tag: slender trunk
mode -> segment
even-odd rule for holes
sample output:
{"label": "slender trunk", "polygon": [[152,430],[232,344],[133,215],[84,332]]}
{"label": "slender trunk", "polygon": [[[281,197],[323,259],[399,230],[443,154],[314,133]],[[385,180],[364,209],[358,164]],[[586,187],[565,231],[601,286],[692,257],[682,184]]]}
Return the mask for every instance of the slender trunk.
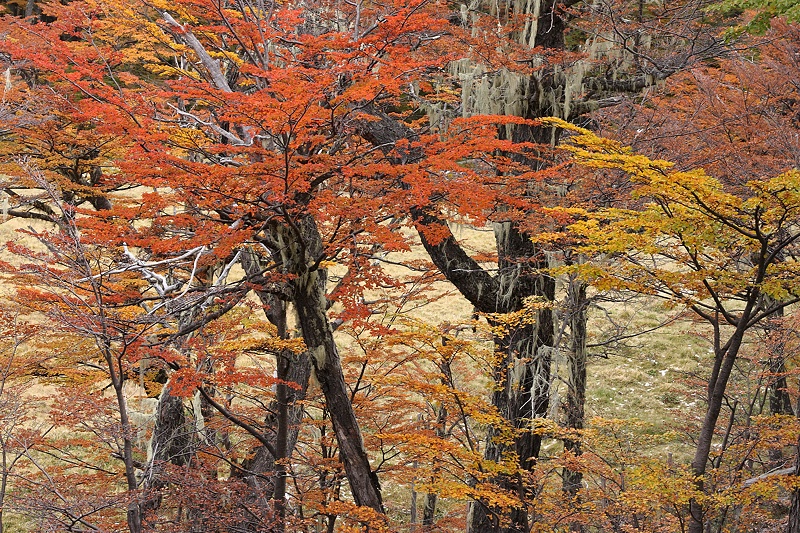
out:
{"label": "slender trunk", "polygon": [[[200,452],[204,449],[215,450],[218,445],[222,443],[224,438],[214,420],[219,414],[212,402],[225,405],[227,402],[222,398],[217,398],[218,394],[215,386],[209,385],[204,388],[205,395],[198,390],[194,394],[192,404],[193,426],[195,438],[195,452]],[[203,504],[194,499],[187,502],[186,516],[189,523],[188,533],[204,533],[208,528],[208,521],[214,519],[206,510]],[[201,460],[199,453],[191,464],[196,471],[201,472],[204,479],[217,480],[217,466],[215,462],[206,462]],[[216,369],[212,359],[204,356],[197,365],[199,371],[208,375],[213,375]]]}
{"label": "slender trunk", "polygon": [[[112,385],[115,392],[122,431],[123,447],[123,459],[128,490],[132,495],[138,488],[138,482],[136,478],[133,454],[132,431],[127,409],[127,403],[124,395],[123,386],[124,382],[122,374],[117,369],[113,355],[108,347],[105,347],[105,358],[108,365]],[[130,533],[142,533],[141,504],[136,500],[132,500],[127,506],[127,522]]]}
{"label": "slender trunk", "polygon": [[[416,530],[417,520],[417,492],[416,492],[414,483],[412,480],[411,485],[410,510],[409,527],[409,531],[413,532]],[[416,468],[416,463],[413,467]]]}
{"label": "slender trunk", "polygon": [[[794,486],[796,487],[792,491],[791,496],[788,522],[787,533],[800,533],[800,483]],[[794,475],[800,481],[800,435],[795,449],[795,464]],[[795,410],[796,416],[800,417],[800,402],[797,403]]]}
{"label": "slender trunk", "polygon": [[281,352],[278,356],[277,367],[277,377],[279,382],[276,388],[277,420],[277,426],[275,444],[276,457],[275,464],[273,502],[275,513],[275,524],[274,529],[275,533],[283,533],[285,529],[286,510],[285,505],[287,473],[286,461],[289,456],[288,450],[289,432],[289,394],[286,382],[289,375],[289,366],[294,354]]}
{"label": "slender trunk", "polygon": [[[308,353],[294,354],[288,350],[276,355],[276,367],[279,383],[276,387],[276,398],[270,403],[264,423],[265,428],[274,428],[269,433],[278,457],[274,457],[264,446],[257,447],[251,458],[245,461],[235,473],[243,479],[252,490],[245,498],[249,510],[262,509],[265,517],[271,501],[280,523],[274,526],[279,530],[285,528],[285,505],[287,474],[287,462],[291,457],[297,442],[303,411],[301,403],[307,392],[311,370]],[[267,269],[269,263],[253,251],[242,256],[242,267],[257,286],[254,290],[262,304],[266,318],[276,327],[278,336],[283,339],[289,339],[287,323],[287,303],[277,295],[275,290],[270,291],[265,287],[258,287],[258,280]],[[258,523],[249,512],[239,526],[244,531],[256,531]],[[298,387],[289,387],[286,383],[293,383]],[[279,250],[272,253],[277,257]]]}
{"label": "slender trunk", "polygon": [[[434,525],[436,508],[438,499],[437,493],[426,493],[422,521],[423,526],[429,527]],[[435,432],[437,437],[441,438],[445,438],[447,434],[447,410],[446,406],[443,402],[439,407],[437,414],[437,426]],[[444,360],[439,364],[443,374],[442,380],[442,384],[446,386],[452,386],[452,376],[449,361]]]}
{"label": "slender trunk", "polygon": [[[577,279],[570,279],[568,287],[568,319],[570,328],[569,375],[566,403],[566,418],[565,422],[567,428],[580,431],[584,428],[584,412],[586,388],[586,368],[587,356],[586,351],[587,317],[588,301],[586,295],[587,284]],[[562,473],[562,489],[571,498],[576,498],[582,485],[582,472],[565,468]],[[579,457],[582,453],[580,435],[564,440],[565,451]],[[580,531],[584,529],[579,524],[573,524],[572,531]]]}
{"label": "slender trunk", "polygon": [[[754,304],[754,299],[747,303],[740,317],[736,328],[728,344],[727,350],[723,353],[715,356],[720,363],[713,373],[709,383],[709,392],[707,409],[698,439],[696,451],[691,465],[693,472],[697,478],[697,487],[699,491],[703,491],[703,478],[705,474],[716,425],[723,404],[726,387],[739,352],[743,339],[745,330],[750,319]],[[704,527],[704,510],[696,499],[691,499],[689,507],[689,533],[703,533]]]}

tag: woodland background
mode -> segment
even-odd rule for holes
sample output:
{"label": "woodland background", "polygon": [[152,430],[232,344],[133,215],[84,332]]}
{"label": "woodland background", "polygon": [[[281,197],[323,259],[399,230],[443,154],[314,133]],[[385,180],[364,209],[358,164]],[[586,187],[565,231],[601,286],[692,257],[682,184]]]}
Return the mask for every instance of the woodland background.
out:
{"label": "woodland background", "polygon": [[800,197],[800,6],[791,0],[497,0],[493,1],[249,0],[6,0],[0,24],[0,177],[2,217],[0,336],[0,531],[246,532],[455,531],[705,532],[800,531],[798,336]]}

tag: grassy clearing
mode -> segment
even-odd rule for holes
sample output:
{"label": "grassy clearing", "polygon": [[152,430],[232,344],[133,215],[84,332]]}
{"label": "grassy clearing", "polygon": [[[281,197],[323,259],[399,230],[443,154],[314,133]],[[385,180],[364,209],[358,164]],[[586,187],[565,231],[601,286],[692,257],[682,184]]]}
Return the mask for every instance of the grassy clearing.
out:
{"label": "grassy clearing", "polygon": [[[710,361],[710,344],[692,324],[684,320],[678,320],[662,327],[627,340],[605,354],[599,353],[590,359],[588,371],[589,387],[587,398],[587,414],[606,417],[623,418],[637,418],[656,425],[669,424],[677,412],[695,407],[683,400],[688,390],[684,381],[689,375],[703,369]],[[630,334],[654,328],[665,321],[675,311],[661,307],[658,302],[650,302],[642,298],[633,302],[643,304],[630,322]],[[626,315],[631,312],[626,308],[615,309],[607,309],[611,315]],[[598,326],[605,314],[593,313],[590,321]]]}

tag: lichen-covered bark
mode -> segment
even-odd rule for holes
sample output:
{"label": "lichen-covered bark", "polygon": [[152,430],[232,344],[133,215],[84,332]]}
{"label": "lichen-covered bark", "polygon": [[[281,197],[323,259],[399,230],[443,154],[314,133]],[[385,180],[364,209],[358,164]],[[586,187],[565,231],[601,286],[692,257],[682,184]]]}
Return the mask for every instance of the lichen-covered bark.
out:
{"label": "lichen-covered bark", "polygon": [[[550,375],[554,338],[553,309],[545,307],[539,311],[535,321],[512,330],[504,337],[495,339],[495,349],[501,358],[494,370],[496,389],[492,397],[492,403],[516,431],[513,446],[521,471],[530,470],[535,466],[541,447],[541,436],[532,431],[536,420],[547,416],[550,398]],[[495,224],[496,243],[499,254],[497,284],[494,310],[483,312],[508,313],[522,309],[527,298],[532,297],[552,303],[555,296],[555,280],[542,271],[547,266],[543,250],[537,248],[528,236],[518,230],[512,223]],[[523,502],[521,506],[509,510],[491,509],[481,502],[475,502],[471,509],[468,530],[473,533],[503,532],[508,533],[527,533],[530,529],[527,504],[535,495],[523,475],[501,476],[495,480],[502,488],[514,492]],[[488,460],[501,461],[507,451],[507,445],[497,437],[497,428],[489,428],[484,456]]]}
{"label": "lichen-covered bark", "polygon": [[339,448],[339,453],[356,505],[368,507],[383,515],[383,504],[377,476],[372,472],[360,430],[345,382],[338,350],[333,337],[333,330],[326,314],[327,300],[325,291],[326,281],[326,271],[317,265],[323,254],[321,237],[314,221],[310,216],[303,216],[288,226],[276,227],[274,237],[281,251],[283,264],[294,277],[291,282],[293,302],[314,373],[324,395]]}
{"label": "lichen-covered bark", "polygon": [[168,484],[165,472],[165,465],[170,463],[179,466],[184,466],[188,464],[194,451],[193,437],[194,433],[193,428],[186,416],[182,398],[171,395],[168,384],[163,388],[156,407],[155,422],[152,436],[149,445],[148,461],[143,486],[145,490],[142,506],[143,518],[146,525],[148,521],[148,514],[157,511],[161,504],[162,497],[161,492]]}
{"label": "lichen-covered bark", "polygon": [[[568,359],[569,373],[567,382],[566,415],[565,426],[570,429],[581,430],[584,426],[584,413],[586,382],[586,364],[587,360],[586,345],[586,331],[588,302],[586,294],[587,284],[578,279],[570,279],[568,287],[567,304],[567,316],[570,332],[570,348],[567,355]],[[569,470],[565,468],[562,474],[563,484],[563,490],[572,497],[576,497],[582,483],[582,472]],[[564,440],[565,450],[577,456],[582,453],[580,437]],[[572,529],[581,528],[577,526]]]}

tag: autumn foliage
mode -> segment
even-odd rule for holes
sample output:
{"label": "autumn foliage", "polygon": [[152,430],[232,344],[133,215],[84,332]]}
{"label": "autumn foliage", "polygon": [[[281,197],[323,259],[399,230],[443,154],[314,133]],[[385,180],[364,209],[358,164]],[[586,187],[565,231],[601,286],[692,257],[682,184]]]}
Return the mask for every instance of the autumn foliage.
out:
{"label": "autumn foliage", "polygon": [[[712,63],[723,45],[703,18],[689,18],[689,2],[673,11],[617,3],[604,8],[550,2],[550,30],[538,8],[429,1],[271,2],[78,0],[35,4],[0,19],[0,58],[6,73],[0,108],[0,174],[4,225],[1,271],[8,284],[0,308],[0,522],[38,531],[173,531],[177,532],[392,531],[741,531],[783,527],[798,498],[794,452],[798,437],[794,318],[800,175],[785,164],[790,138],[770,143],[769,128],[797,137],[796,88],[785,84],[779,66],[796,60],[786,42],[797,32],[790,23],[776,22],[774,44],[750,48],[758,59]],[[692,377],[697,407],[675,426],[661,429],[641,420],[587,416],[588,317],[594,301],[660,299],[684,321],[703,321],[713,347],[704,370]],[[645,122],[674,139],[676,118],[691,115],[695,134],[726,127],[728,141],[705,135],[702,149],[674,154],[678,164],[646,156],[671,150],[670,140],[633,148],[573,124],[675,74],[652,105],[597,116],[621,138]],[[458,227],[494,230],[496,248],[470,247]],[[733,87],[759,68],[757,105]],[[679,12],[687,34],[663,34],[664,23]],[[673,47],[689,48],[677,67]],[[623,331],[605,345],[635,336]]]}

